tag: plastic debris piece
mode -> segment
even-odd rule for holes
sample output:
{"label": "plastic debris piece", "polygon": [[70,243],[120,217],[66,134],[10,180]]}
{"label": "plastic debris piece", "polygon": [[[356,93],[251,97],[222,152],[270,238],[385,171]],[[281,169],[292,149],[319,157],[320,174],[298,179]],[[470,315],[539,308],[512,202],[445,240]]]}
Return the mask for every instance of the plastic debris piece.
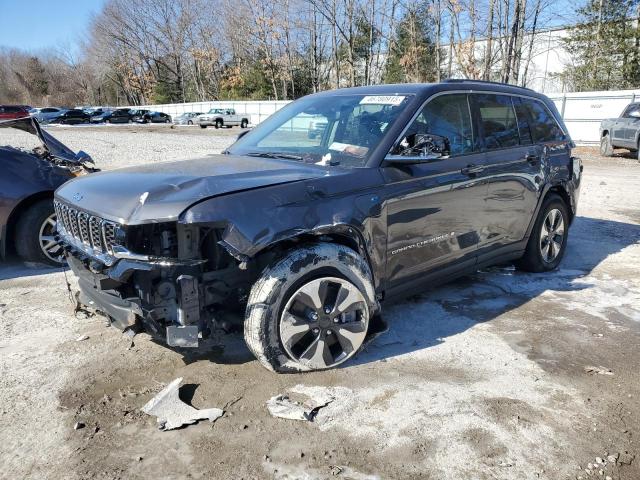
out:
{"label": "plastic debris piece", "polygon": [[193,424],[200,420],[208,419],[212,423],[224,414],[224,411],[218,408],[211,408],[199,410],[183,402],[179,397],[179,391],[180,385],[183,379],[180,377],[170,383],[141,409],[145,413],[157,417],[159,429],[164,431],[178,428],[185,425]]}
{"label": "plastic debris piece", "polygon": [[267,401],[267,408],[272,416],[286,419],[308,421],[313,421],[320,408],[322,408],[334,401],[334,397],[328,394],[320,395],[309,398],[303,402],[295,401],[291,399],[288,395],[279,394]]}

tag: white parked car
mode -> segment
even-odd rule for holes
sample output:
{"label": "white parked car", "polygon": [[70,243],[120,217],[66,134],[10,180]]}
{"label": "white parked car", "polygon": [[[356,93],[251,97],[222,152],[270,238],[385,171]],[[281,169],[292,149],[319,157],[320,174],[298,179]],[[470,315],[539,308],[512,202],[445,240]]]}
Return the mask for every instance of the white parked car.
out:
{"label": "white parked car", "polygon": [[205,114],[198,116],[198,122],[201,128],[205,128],[208,126],[213,126],[216,128],[239,126],[242,128],[247,128],[249,124],[248,116],[244,116],[236,114],[235,109],[214,108]]}

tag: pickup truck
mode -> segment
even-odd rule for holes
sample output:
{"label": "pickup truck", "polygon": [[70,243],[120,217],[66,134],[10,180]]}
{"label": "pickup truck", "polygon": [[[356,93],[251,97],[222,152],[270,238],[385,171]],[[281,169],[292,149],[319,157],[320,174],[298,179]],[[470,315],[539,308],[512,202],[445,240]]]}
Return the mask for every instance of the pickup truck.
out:
{"label": "pickup truck", "polygon": [[216,128],[239,126],[242,128],[247,128],[249,123],[248,117],[236,114],[235,109],[212,108],[206,113],[198,116],[198,122],[201,128],[205,128],[208,126],[213,126]]}
{"label": "pickup truck", "polygon": [[636,154],[639,162],[640,160],[640,102],[636,102],[628,105],[619,118],[609,119],[603,120],[600,125],[600,153],[604,156],[609,156],[613,155],[614,149],[619,147],[628,149]]}

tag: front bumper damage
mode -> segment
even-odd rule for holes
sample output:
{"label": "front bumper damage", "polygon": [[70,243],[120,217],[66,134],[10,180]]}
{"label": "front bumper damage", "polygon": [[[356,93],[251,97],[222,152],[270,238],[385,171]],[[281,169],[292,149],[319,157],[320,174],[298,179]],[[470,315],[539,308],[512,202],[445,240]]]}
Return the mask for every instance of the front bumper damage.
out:
{"label": "front bumper damage", "polygon": [[[79,289],[78,301],[83,305],[99,312],[108,317],[112,325],[122,330],[142,325],[157,338],[163,338],[169,346],[180,347],[198,347],[200,339],[209,334],[210,326],[200,314],[200,294],[198,274],[198,262],[186,261],[119,259],[112,266],[107,266],[78,251],[67,255],[68,265],[77,277]],[[164,293],[164,298],[158,298],[159,293]],[[156,287],[151,286],[155,278]],[[175,321],[167,324],[171,318]]]}

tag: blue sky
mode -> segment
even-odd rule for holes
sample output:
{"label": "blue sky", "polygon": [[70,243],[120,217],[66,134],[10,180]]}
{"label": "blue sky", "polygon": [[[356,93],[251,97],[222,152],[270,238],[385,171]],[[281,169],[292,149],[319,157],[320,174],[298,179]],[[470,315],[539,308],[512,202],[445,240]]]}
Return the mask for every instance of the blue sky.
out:
{"label": "blue sky", "polygon": [[76,48],[79,40],[86,33],[91,16],[99,11],[105,0],[0,0],[0,47],[11,47],[34,51],[51,48],[66,47]]}

